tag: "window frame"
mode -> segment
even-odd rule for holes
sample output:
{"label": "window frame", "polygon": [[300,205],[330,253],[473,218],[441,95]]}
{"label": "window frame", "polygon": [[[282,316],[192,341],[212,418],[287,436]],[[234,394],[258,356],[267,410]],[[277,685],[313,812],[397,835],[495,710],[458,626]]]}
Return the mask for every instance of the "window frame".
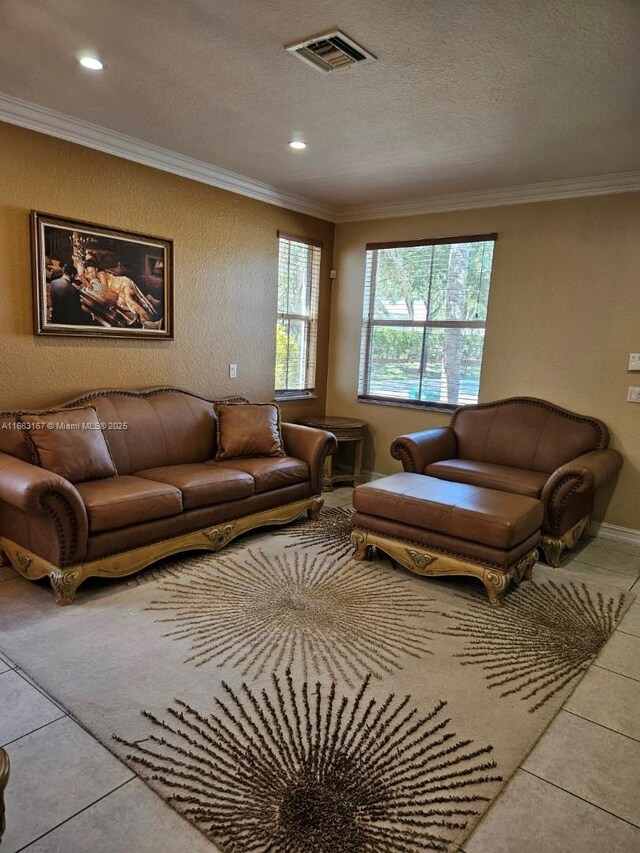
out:
{"label": "window frame", "polygon": [[[276,331],[282,320],[301,322],[305,325],[305,360],[304,367],[305,387],[294,389],[274,389],[274,398],[279,401],[311,398],[315,396],[317,373],[317,350],[319,305],[322,253],[325,244],[320,240],[279,230],[277,234],[278,244],[278,270],[276,320]],[[310,250],[307,262],[307,303],[309,307],[309,314],[278,311],[280,283],[281,240],[306,245]],[[317,263],[314,259],[313,249],[318,249]],[[274,373],[274,386],[277,367],[277,351]]]}
{"label": "window frame", "polygon": [[481,234],[413,240],[366,243],[365,248],[365,282],[364,301],[368,297],[368,304],[363,304],[357,401],[366,403],[447,412],[453,412],[463,404],[444,403],[400,398],[367,393],[371,380],[371,360],[373,329],[377,326],[397,328],[416,328],[424,330],[420,371],[420,388],[425,368],[424,359],[424,349],[427,328],[479,328],[486,329],[486,320],[428,320],[428,305],[425,320],[411,320],[375,319],[376,280],[377,264],[373,263],[369,272],[369,252],[387,249],[408,248],[478,242],[497,242],[498,233]]}

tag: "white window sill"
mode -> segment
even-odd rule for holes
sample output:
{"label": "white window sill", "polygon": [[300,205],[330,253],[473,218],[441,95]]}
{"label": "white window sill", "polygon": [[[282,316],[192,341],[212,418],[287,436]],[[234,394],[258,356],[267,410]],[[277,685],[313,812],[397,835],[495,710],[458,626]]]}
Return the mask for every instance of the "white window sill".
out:
{"label": "white window sill", "polygon": [[306,394],[302,393],[295,395],[285,395],[281,396],[275,395],[273,399],[277,402],[281,403],[291,401],[312,400],[317,399],[317,395],[313,394]]}
{"label": "white window sill", "polygon": [[425,402],[398,399],[394,400],[380,398],[357,396],[357,402],[361,403],[402,408],[408,408],[416,410],[439,412],[445,414],[449,414],[453,412],[463,404],[440,404],[436,405]]}

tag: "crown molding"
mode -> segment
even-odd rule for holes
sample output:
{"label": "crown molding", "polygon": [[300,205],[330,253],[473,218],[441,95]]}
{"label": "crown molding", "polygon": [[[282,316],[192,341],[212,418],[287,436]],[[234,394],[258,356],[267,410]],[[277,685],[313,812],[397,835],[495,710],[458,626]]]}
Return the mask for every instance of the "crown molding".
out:
{"label": "crown molding", "polygon": [[415,200],[346,207],[338,210],[335,217],[335,223],[342,223],[366,220],[404,217],[430,213],[438,213],[487,207],[492,207],[629,192],[640,191],[640,171],[629,172],[574,179],[569,179],[494,189],[435,196]]}
{"label": "crown molding", "polygon": [[414,200],[344,207],[337,211],[319,202],[279,190],[273,186],[79,119],[0,92],[0,120],[109,154],[260,201],[332,222],[343,223],[364,220],[404,217],[430,213],[436,213],[628,192],[640,190],[640,171],[539,183],[496,189],[440,195]]}
{"label": "crown molding", "polygon": [[15,125],[104,152],[117,157],[138,163],[270,204],[334,222],[335,211],[330,207],[306,198],[280,191],[276,187],[151,144],[62,113],[0,93],[0,120]]}

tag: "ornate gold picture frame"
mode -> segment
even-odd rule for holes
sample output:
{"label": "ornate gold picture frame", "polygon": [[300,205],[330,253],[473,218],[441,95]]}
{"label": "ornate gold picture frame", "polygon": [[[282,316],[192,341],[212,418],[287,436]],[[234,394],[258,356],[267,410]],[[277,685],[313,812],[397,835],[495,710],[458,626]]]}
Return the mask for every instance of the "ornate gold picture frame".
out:
{"label": "ornate gold picture frame", "polygon": [[31,216],[34,312],[34,332],[39,335],[64,335],[146,339],[150,340],[173,339],[173,244],[171,240],[111,228],[93,223],[68,219],[34,211]]}

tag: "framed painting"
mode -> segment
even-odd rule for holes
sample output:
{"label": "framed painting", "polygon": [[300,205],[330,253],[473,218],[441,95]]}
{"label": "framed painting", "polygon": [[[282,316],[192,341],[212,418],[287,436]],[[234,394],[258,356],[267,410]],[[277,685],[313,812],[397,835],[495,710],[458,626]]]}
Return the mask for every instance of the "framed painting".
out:
{"label": "framed painting", "polygon": [[34,320],[35,332],[39,335],[72,335],[146,339],[150,340],[173,339],[173,245],[171,240],[115,229],[92,223],[68,219],[32,211],[32,241]]}

